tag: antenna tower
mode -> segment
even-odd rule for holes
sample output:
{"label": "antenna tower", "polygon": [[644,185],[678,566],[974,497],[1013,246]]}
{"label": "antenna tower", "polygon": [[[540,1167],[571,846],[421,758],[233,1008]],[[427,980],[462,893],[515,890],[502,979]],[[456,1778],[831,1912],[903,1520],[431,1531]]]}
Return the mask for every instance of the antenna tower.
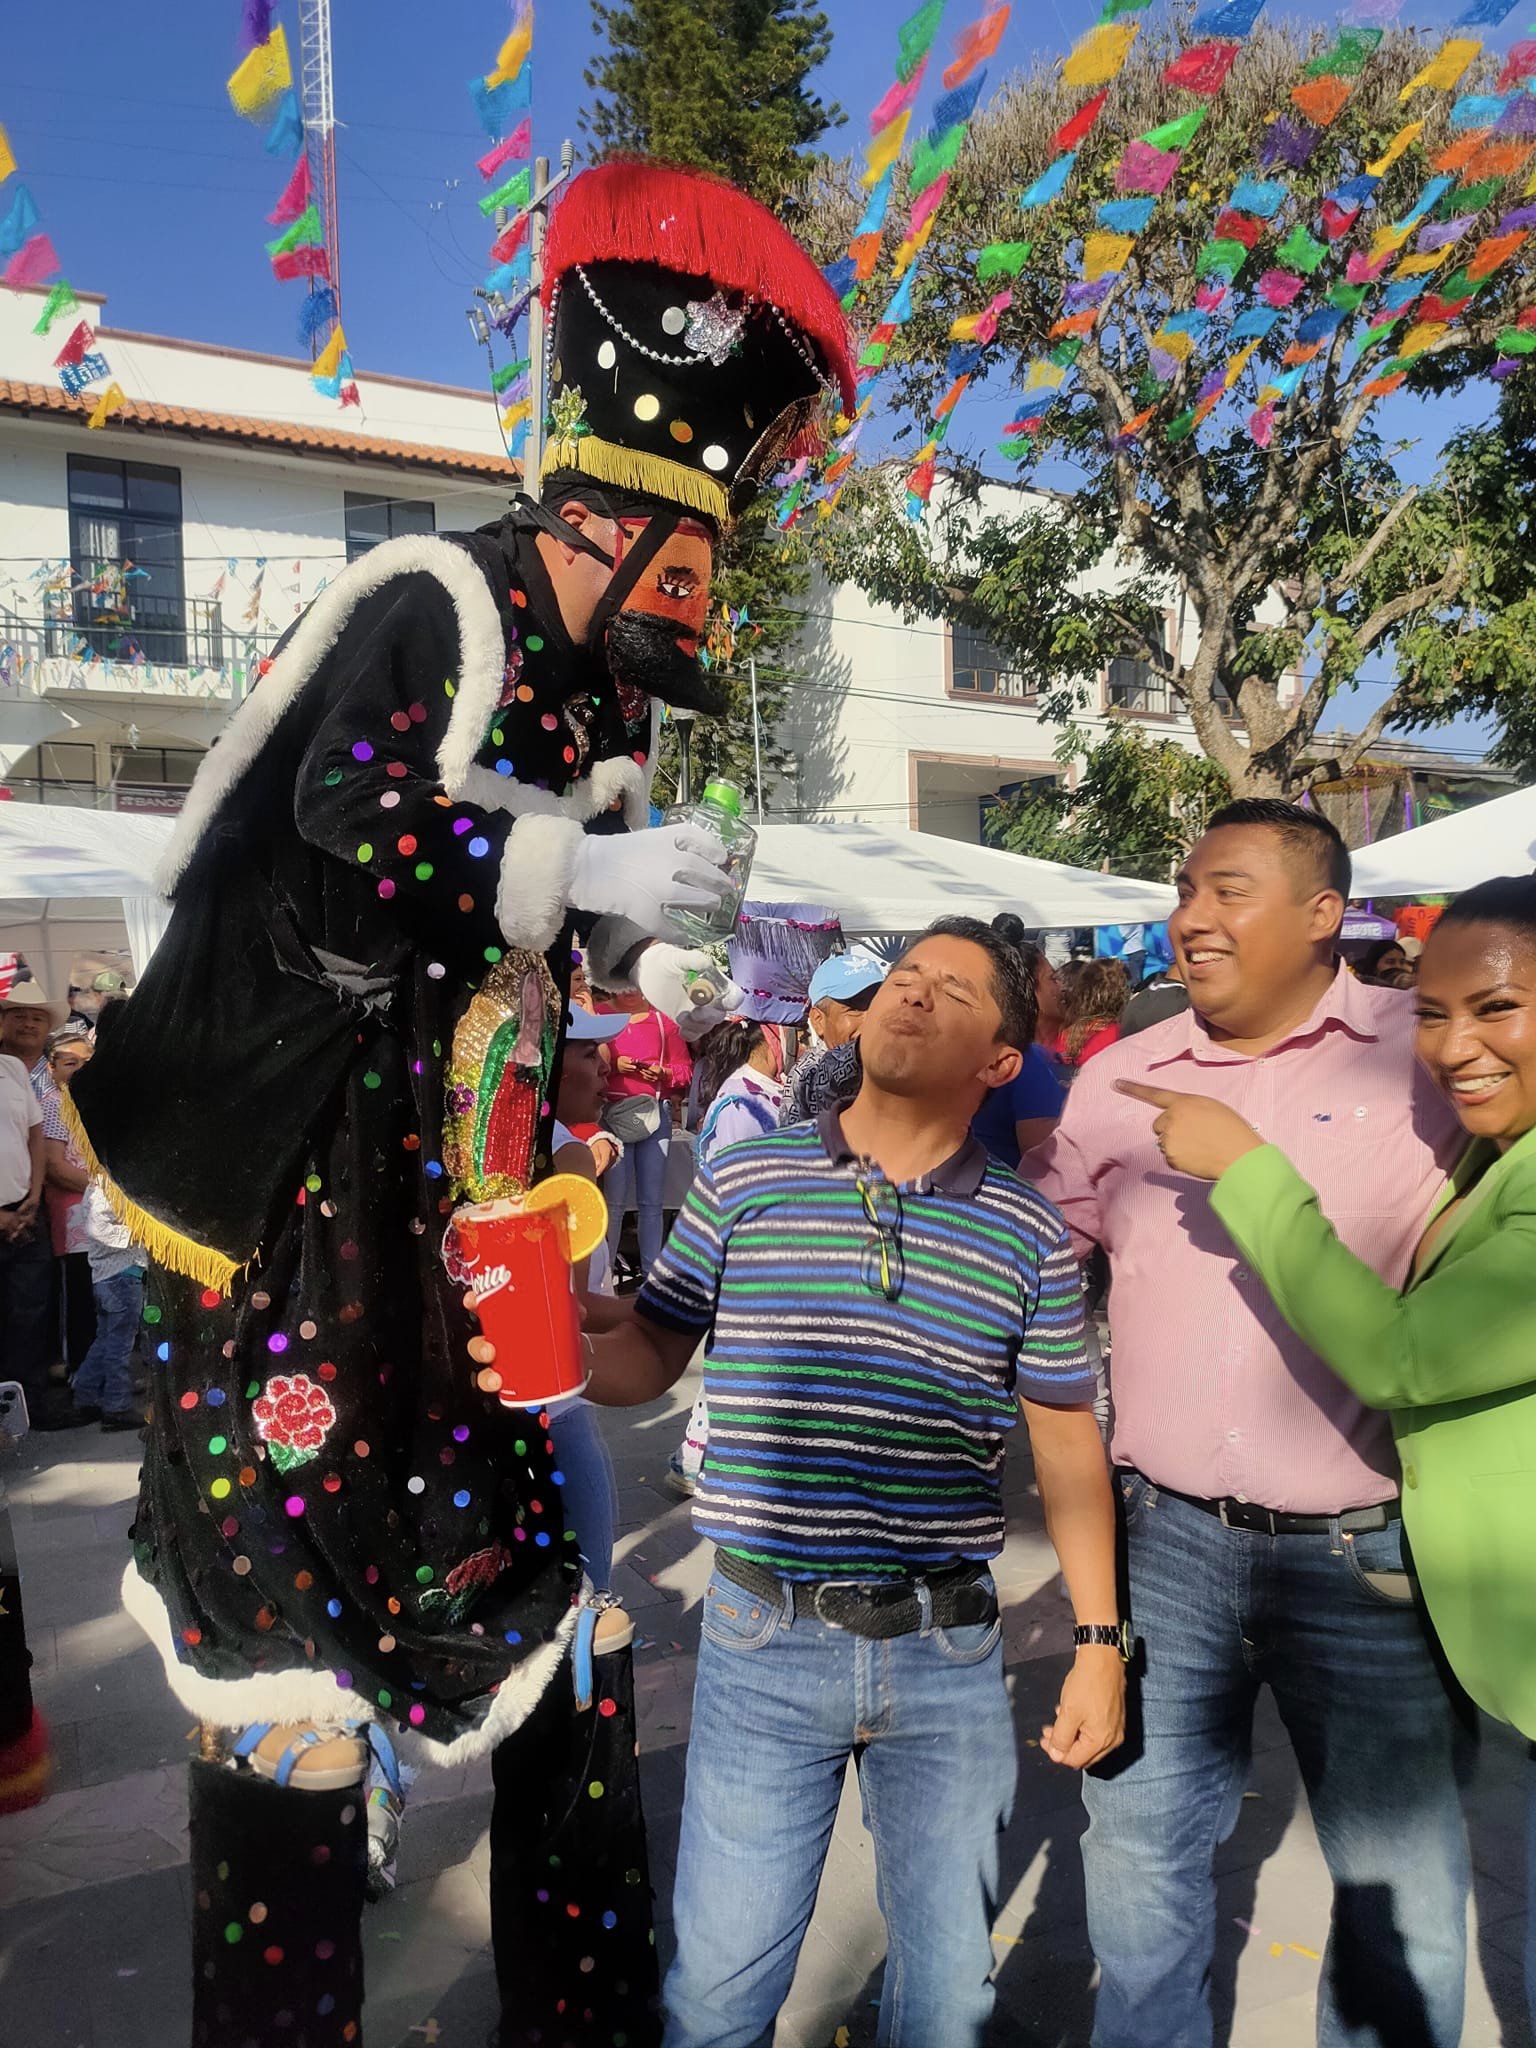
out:
{"label": "antenna tower", "polygon": [[[324,219],[331,281],[339,305],[341,287],[334,131],[335,125],[333,86],[330,0],[300,0],[301,96],[312,182]],[[316,350],[322,345],[316,337]]]}

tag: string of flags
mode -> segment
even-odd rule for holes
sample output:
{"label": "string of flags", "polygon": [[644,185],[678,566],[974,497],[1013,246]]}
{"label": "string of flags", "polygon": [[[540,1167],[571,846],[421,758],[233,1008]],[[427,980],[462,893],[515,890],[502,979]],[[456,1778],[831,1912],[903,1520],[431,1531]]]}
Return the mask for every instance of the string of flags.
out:
{"label": "string of flags", "polygon": [[12,287],[50,287],[33,334],[51,339],[54,327],[67,319],[71,324],[53,363],[62,388],[68,397],[82,399],[88,409],[87,427],[98,430],[127,404],[125,393],[112,374],[108,358],[67,279],[29,187],[19,178],[17,162],[4,127],[0,127],[0,282]]}
{"label": "string of flags", "polygon": [[299,342],[314,352],[311,375],[315,389],[344,408],[361,402],[342,323],[329,255],[328,228],[313,178],[309,141],[299,95],[294,86],[288,43],[282,24],[274,20],[275,0],[241,0],[239,44],[242,54],[226,85],[230,103],[241,117],[266,126],[264,145],[267,154],[291,167],[282,192],[266,220],[280,232],[264,246],[278,282],[304,281],[308,287],[299,322]]}
{"label": "string of flags", "polygon": [[[1459,316],[1536,234],[1536,177],[1501,202],[1509,180],[1527,176],[1536,146],[1536,28],[1504,56],[1492,92],[1458,92],[1485,45],[1462,30],[1501,24],[1518,0],[1472,0],[1400,96],[1404,118],[1371,161],[1350,171],[1300,218],[1288,174],[1303,169],[1359,88],[1403,0],[1354,0],[1335,33],[1303,66],[1280,108],[1264,122],[1256,163],[1233,182],[1196,254],[1193,301],[1160,314],[1136,392],[1139,410],[1117,436],[1120,447],[1139,439],[1217,336],[1221,352],[1161,431],[1172,442],[1186,438],[1232,391],[1267,339],[1286,322],[1286,345],[1273,369],[1262,373],[1247,427],[1258,446],[1269,445],[1278,411],[1297,394],[1313,362],[1337,358],[1338,338],[1357,315],[1356,358],[1391,341],[1396,351],[1363,387],[1372,400],[1400,387],[1414,358],[1447,341]],[[1025,460],[1161,203],[1177,204],[1179,164],[1236,64],[1266,0],[1209,0],[1193,16],[1190,42],[1163,67],[1163,83],[1201,103],[1129,141],[1109,168],[1113,194],[1097,204],[1044,355],[1030,363],[1002,451]],[[945,386],[907,481],[908,516],[920,520],[933,488],[936,461],[960,398],[977,373],[1034,250],[1028,233],[988,244],[972,254],[982,294],[953,322]],[[1063,80],[1085,95],[1055,136],[1052,158],[1018,201],[1023,213],[1052,206],[1071,188],[1079,148],[1097,124],[1133,48],[1148,0],[1111,0],[1063,63]],[[1367,220],[1386,173],[1431,127],[1428,94],[1449,94],[1452,142],[1433,157],[1431,174],[1407,216],[1377,230],[1368,247],[1338,248]],[[1511,376],[1536,353],[1536,307],[1530,307],[1498,333],[1494,379]],[[1238,284],[1250,269],[1258,273],[1237,303]],[[1477,225],[1491,206],[1497,218],[1478,236]],[[1452,272],[1434,289],[1434,274],[1449,265]]]}
{"label": "string of flags", "polygon": [[[530,208],[533,195],[530,169],[533,12],[531,0],[525,0],[498,52],[492,71],[471,81],[468,89],[491,147],[477,160],[477,170],[488,189],[478,201],[480,212],[489,222],[502,212],[511,215],[492,243],[484,288],[500,306],[494,324],[509,337],[531,298]],[[531,358],[526,356],[495,369],[492,377],[503,437],[513,458],[523,456],[532,412]]]}
{"label": "string of flags", "polygon": [[[1084,235],[1082,262],[1095,287],[1085,292],[1068,285],[1062,315],[1052,332],[1058,342],[1044,365],[1032,365],[1026,379],[1026,402],[1009,435],[1032,431],[1023,422],[1042,418],[1082,345],[1081,337],[1107,292],[1096,288],[1109,252],[1118,249],[1122,260],[1176,167],[1175,135],[1158,130],[1130,145],[1116,173],[1116,192],[1137,194],[1105,202],[1098,210],[1098,229]],[[1087,95],[1053,136],[1053,157],[1017,201],[1024,215],[1053,206],[1072,183],[1079,151],[1104,112],[1111,87],[1127,63],[1143,24],[1136,19],[1150,0],[1108,0],[1098,20],[1082,36],[1063,62],[1063,83]],[[1012,303],[1011,281],[1019,277],[1033,252],[1033,237],[993,242],[977,253],[978,282],[998,286],[985,306],[956,320],[951,337],[971,344],[951,353],[948,388],[935,408],[928,441],[907,481],[908,518],[920,519],[933,489],[936,457],[960,399],[976,375],[1002,314]]]}
{"label": "string of flags", "polygon": [[[985,82],[984,62],[998,49],[1011,14],[1011,5],[990,6],[961,30],[941,79],[943,91],[914,150],[907,181],[907,225],[891,266],[892,291],[858,358],[854,412],[834,445],[819,487],[818,514],[829,517],[839,501],[896,333],[913,317],[915,268],[933,233]],[[896,153],[905,137],[912,104],[943,16],[938,0],[933,0],[900,27],[897,86],[878,104],[870,121],[874,136],[864,178],[894,179]],[[800,462],[789,473],[775,519],[781,528],[791,527],[800,516],[811,485],[808,464]],[[881,227],[865,247],[877,261],[890,190],[880,210]],[[894,99],[910,92],[911,100],[886,119]],[[856,268],[860,257],[850,248]]]}
{"label": "string of flags", "polygon": [[[1329,192],[1311,221],[1296,221],[1256,283],[1258,302],[1240,313],[1226,331],[1229,359],[1206,374],[1194,400],[1163,429],[1170,439],[1183,438],[1213,410],[1272,331],[1286,318],[1296,322],[1278,366],[1263,379],[1247,427],[1257,446],[1270,445],[1278,409],[1298,393],[1311,364],[1337,351],[1339,333],[1379,286],[1381,305],[1355,335],[1361,356],[1386,338],[1418,300],[1425,314],[1411,330],[1399,355],[1363,387],[1372,400],[1401,386],[1413,356],[1430,348],[1529,235],[1536,209],[1508,210],[1440,294],[1427,294],[1427,275],[1445,261],[1497,193],[1499,180],[1523,169],[1536,139],[1536,104],[1528,94],[1462,95],[1449,111],[1449,127],[1460,137],[1434,159],[1432,176],[1403,220],[1378,229],[1368,248],[1348,251],[1342,276],[1328,277],[1325,260],[1374,204],[1376,192],[1391,165],[1418,142],[1429,122],[1421,93],[1454,94],[1482,49],[1481,42],[1452,33],[1398,96],[1406,118],[1374,160]],[[1301,170],[1356,89],[1402,0],[1360,0],[1330,46],[1308,62],[1288,99],[1301,120],[1282,114],[1267,126],[1257,176],[1240,178],[1199,257],[1206,297],[1178,327],[1189,337],[1182,354],[1168,346],[1171,320],[1155,338],[1143,395],[1157,399],[1170,388],[1202,330],[1291,195],[1278,170]],[[1531,349],[1531,322],[1515,323],[1500,336],[1501,357],[1490,374],[1507,377]],[[1519,85],[1536,72],[1536,43],[1511,50],[1498,80],[1499,87]],[[1508,0],[1473,0],[1454,27],[1486,23],[1514,11]],[[1132,439],[1157,409],[1154,401],[1120,437]],[[1411,236],[1415,251],[1392,264]]]}

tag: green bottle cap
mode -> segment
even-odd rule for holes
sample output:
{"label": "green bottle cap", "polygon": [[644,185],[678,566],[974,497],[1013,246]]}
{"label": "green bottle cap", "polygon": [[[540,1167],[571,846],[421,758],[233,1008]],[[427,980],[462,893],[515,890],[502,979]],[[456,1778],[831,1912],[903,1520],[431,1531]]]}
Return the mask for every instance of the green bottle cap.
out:
{"label": "green bottle cap", "polygon": [[744,805],[744,793],[739,786],[729,779],[721,777],[710,780],[705,786],[701,801],[735,818],[740,818]]}

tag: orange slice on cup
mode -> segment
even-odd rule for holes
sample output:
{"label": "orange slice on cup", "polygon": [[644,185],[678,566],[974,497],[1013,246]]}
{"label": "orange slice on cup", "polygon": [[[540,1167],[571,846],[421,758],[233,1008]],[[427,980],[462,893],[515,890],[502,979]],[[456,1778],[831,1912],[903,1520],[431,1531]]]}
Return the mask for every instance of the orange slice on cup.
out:
{"label": "orange slice on cup", "polygon": [[586,1259],[604,1239],[608,1225],[608,1206],[598,1187],[580,1175],[558,1174],[538,1184],[523,1199],[524,1213],[536,1213],[557,1209],[564,1209],[570,1258],[574,1264]]}

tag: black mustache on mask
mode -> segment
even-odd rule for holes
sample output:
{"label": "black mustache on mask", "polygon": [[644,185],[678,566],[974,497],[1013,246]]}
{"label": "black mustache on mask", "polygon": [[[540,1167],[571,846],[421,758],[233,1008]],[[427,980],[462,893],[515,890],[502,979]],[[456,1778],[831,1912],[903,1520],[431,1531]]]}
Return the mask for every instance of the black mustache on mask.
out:
{"label": "black mustache on mask", "polygon": [[653,615],[621,612],[608,625],[605,646],[609,671],[617,682],[642,690],[652,698],[711,716],[723,715],[730,703],[725,683],[712,680],[700,666],[696,657],[685,653],[677,643],[675,626]]}

